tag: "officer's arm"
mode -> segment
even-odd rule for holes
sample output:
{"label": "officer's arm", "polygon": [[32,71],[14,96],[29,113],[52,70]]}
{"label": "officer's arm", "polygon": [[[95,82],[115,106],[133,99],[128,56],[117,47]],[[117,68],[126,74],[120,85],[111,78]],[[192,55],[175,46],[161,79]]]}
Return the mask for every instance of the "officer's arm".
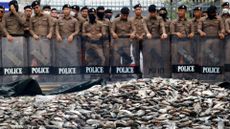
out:
{"label": "officer's arm", "polygon": [[32,22],[32,18],[30,18],[29,29],[30,32],[33,37],[35,36],[33,35],[36,35],[33,29],[34,29],[34,26]]}
{"label": "officer's arm", "polygon": [[83,36],[87,36],[86,27],[87,22],[85,22],[82,27],[82,34]]}
{"label": "officer's arm", "polygon": [[13,15],[15,15],[21,26],[22,24],[24,27],[25,22],[26,24],[26,19],[23,15],[23,14],[17,12]]}
{"label": "officer's arm", "polygon": [[2,30],[5,35],[5,36],[9,35],[9,34],[6,28],[6,18],[4,14],[2,21]]}
{"label": "officer's arm", "polygon": [[175,21],[172,21],[170,25],[170,31],[172,35],[176,35],[177,32],[175,32]]}
{"label": "officer's arm", "polygon": [[112,23],[111,30],[111,34],[113,35],[117,33],[115,33],[116,31],[116,22],[115,19]]}
{"label": "officer's arm", "polygon": [[189,21],[190,33],[190,34],[194,34],[195,32],[195,27],[192,21],[193,20]]}
{"label": "officer's arm", "polygon": [[166,34],[166,31],[164,22],[162,18],[160,18],[160,26],[163,33],[164,34]]}
{"label": "officer's arm", "polygon": [[57,20],[55,27],[55,32],[57,37],[60,36],[59,29],[59,21],[61,20]]}
{"label": "officer's arm", "polygon": [[54,27],[53,26],[52,20],[50,16],[48,16],[48,20],[49,28],[49,33],[47,34],[52,35]]}
{"label": "officer's arm", "polygon": [[227,33],[229,33],[230,35],[230,18],[228,18],[225,22],[226,29]]}
{"label": "officer's arm", "polygon": [[146,34],[150,34],[150,33],[147,26],[147,19],[142,19],[144,20],[143,24],[144,30]]}
{"label": "officer's arm", "polygon": [[75,22],[74,21],[75,25],[75,31],[71,34],[74,36],[78,35],[80,31],[80,24],[78,20],[77,19],[74,20]]}
{"label": "officer's arm", "polygon": [[200,20],[198,23],[198,30],[197,30],[200,34],[204,32],[202,31],[203,25],[203,20]]}
{"label": "officer's arm", "polygon": [[221,18],[220,21],[220,32],[218,33],[223,34],[225,33],[225,29],[223,20]]}
{"label": "officer's arm", "polygon": [[130,21],[131,23],[132,30],[130,31],[132,31],[131,35],[135,35],[136,33],[136,28],[134,23],[132,22],[134,21]]}

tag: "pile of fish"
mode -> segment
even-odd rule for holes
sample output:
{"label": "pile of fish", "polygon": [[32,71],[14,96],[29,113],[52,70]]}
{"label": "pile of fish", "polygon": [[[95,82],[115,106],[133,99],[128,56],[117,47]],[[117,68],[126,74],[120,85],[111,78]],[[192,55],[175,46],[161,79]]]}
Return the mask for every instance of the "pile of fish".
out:
{"label": "pile of fish", "polygon": [[154,78],[152,79],[146,79],[132,80],[110,84],[103,86],[98,85],[84,91],[77,93],[67,94],[52,96],[44,96],[8,98],[0,97],[0,128],[13,129],[27,128],[48,129],[72,129],[90,129],[99,128],[106,129],[110,128],[125,129],[188,129],[230,129],[230,91],[220,87],[206,83],[202,83],[197,80],[191,80],[191,81],[171,79]]}

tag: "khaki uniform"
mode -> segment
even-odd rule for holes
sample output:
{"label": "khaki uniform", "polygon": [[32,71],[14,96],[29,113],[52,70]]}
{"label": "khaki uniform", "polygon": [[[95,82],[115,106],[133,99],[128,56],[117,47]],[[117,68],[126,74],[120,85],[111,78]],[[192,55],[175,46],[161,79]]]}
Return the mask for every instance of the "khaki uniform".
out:
{"label": "khaki uniform", "polygon": [[192,18],[190,22],[192,22],[189,24],[193,24],[194,30],[193,28],[194,31],[195,36],[196,35],[200,34],[198,32],[198,25],[201,18],[199,19],[193,18],[193,20]]}
{"label": "khaki uniform", "polygon": [[202,31],[206,33],[206,36],[217,37],[218,37],[219,32],[220,33],[223,33],[223,35],[225,31],[224,28],[224,24],[222,20],[220,19],[222,18],[217,18],[212,20],[207,17],[206,18],[202,18],[199,23],[198,26],[198,30],[199,32]]}
{"label": "khaki uniform", "polygon": [[39,15],[36,15],[31,18],[30,23],[30,31],[32,35],[36,34],[36,35],[40,36],[44,36],[46,37],[50,32],[52,35],[53,31],[53,26],[51,17],[47,15],[43,14]]}
{"label": "khaki uniform", "polygon": [[23,35],[24,33],[24,29],[25,19],[22,13],[18,12],[15,14],[17,15],[15,15],[10,12],[6,13],[3,17],[2,24],[4,33],[6,34],[15,35]]}
{"label": "khaki uniform", "polygon": [[3,36],[4,33],[3,32],[2,22],[2,18],[0,18],[0,37]]}
{"label": "khaki uniform", "polygon": [[103,26],[106,33],[105,32],[103,43],[103,50],[105,57],[105,66],[110,66],[110,57],[111,59],[110,55],[111,51],[110,44],[111,44],[110,40],[111,42],[110,37],[111,39],[110,35],[111,23],[109,20],[106,19],[102,19],[104,20],[97,20],[101,22]]}
{"label": "khaki uniform", "polygon": [[184,38],[186,38],[190,33],[194,33],[194,28],[190,21],[189,21],[186,19],[179,19],[172,21],[172,22],[170,26],[170,30],[172,35],[176,35],[177,31],[178,32],[182,33]]}
{"label": "khaki uniform", "polygon": [[52,31],[53,35],[52,38],[55,38],[56,36],[56,25],[58,21],[58,19],[56,18],[51,17],[51,20],[53,28],[53,33]]}
{"label": "khaki uniform", "polygon": [[[164,21],[165,28],[165,32],[169,37],[170,33],[170,27],[171,21],[170,20],[166,20],[167,21]],[[161,28],[161,33],[162,35],[163,31]]]}
{"label": "khaki uniform", "polygon": [[162,42],[165,41],[160,39],[161,35],[166,33],[165,25],[163,20],[161,16],[151,17],[149,16],[145,18],[145,21],[148,34],[149,32],[152,36],[152,39],[146,39],[144,43],[143,44],[143,64],[144,70],[143,68],[144,73],[144,77],[161,76],[165,77],[164,75],[164,71],[168,71],[165,69],[165,65],[167,61],[165,56],[161,53],[168,53],[166,52],[168,48],[169,47],[165,48],[163,46],[165,43]]}
{"label": "khaki uniform", "polygon": [[[103,46],[102,37],[100,35],[104,36],[105,35],[105,31],[102,23],[97,21],[95,22],[97,23],[92,24],[88,22],[85,22],[83,25],[83,29],[82,33],[84,37],[85,49],[86,47],[85,55],[86,65],[101,65],[101,66],[105,65],[105,58],[103,50]],[[88,34],[92,35],[89,37],[86,35]]]}
{"label": "khaki uniform", "polygon": [[[140,16],[140,17],[135,16],[132,20],[132,23],[134,27],[136,34],[136,38],[132,45],[133,45],[133,54],[135,62],[136,65],[139,66],[140,66],[140,52],[142,49],[142,43],[144,38],[145,38],[144,36],[146,35],[146,31],[145,28],[146,24],[144,20],[144,17]],[[139,39],[139,37],[142,37],[142,39]]]}
{"label": "khaki uniform", "polygon": [[[115,21],[112,22],[112,26],[111,33],[114,34],[114,33],[118,35],[119,38],[114,40],[113,47],[113,57],[114,55],[113,63],[111,63],[115,66],[124,65],[130,65],[132,62],[130,51],[131,43],[130,39],[129,39],[131,34],[136,32],[133,30],[135,29],[130,19],[126,20],[123,20],[119,17],[113,20]],[[122,58],[122,63],[121,63],[120,59],[121,60]]]}
{"label": "khaki uniform", "polygon": [[60,34],[60,35],[62,38],[70,36],[72,34],[77,35],[79,32],[79,25],[78,21],[74,18],[69,16],[70,17],[63,17],[59,19],[58,20],[56,26],[56,34]]}

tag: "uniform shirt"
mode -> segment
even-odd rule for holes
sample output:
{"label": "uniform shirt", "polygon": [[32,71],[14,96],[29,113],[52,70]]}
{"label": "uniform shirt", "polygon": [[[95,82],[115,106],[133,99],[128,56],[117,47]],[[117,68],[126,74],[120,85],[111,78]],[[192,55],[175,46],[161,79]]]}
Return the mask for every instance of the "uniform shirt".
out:
{"label": "uniform shirt", "polygon": [[47,36],[50,32],[52,35],[53,29],[51,17],[45,14],[43,14],[41,13],[40,15],[36,15],[31,18],[30,21],[30,31],[32,35],[37,34],[35,35],[42,36]]}
{"label": "uniform shirt", "polygon": [[198,32],[198,28],[199,20],[202,18],[198,19],[194,18],[192,20],[191,18],[191,23],[189,24],[193,24],[194,30],[194,34],[200,34]]}
{"label": "uniform shirt", "polygon": [[51,17],[51,20],[53,28],[53,33],[52,31],[53,35],[52,37],[56,37],[56,25],[58,21],[58,19],[53,17]]}
{"label": "uniform shirt", "polygon": [[84,19],[84,18],[78,15],[74,16],[74,18],[76,18],[79,23],[79,34],[81,34],[83,28],[82,28],[85,21],[88,21],[88,19]]}
{"label": "uniform shirt", "polygon": [[17,11],[16,15],[10,12],[7,13],[3,16],[2,23],[3,30],[6,35],[8,34],[15,35],[23,35],[24,33],[24,25],[26,20],[25,19],[22,13],[18,12]]}
{"label": "uniform shirt", "polygon": [[[170,33],[170,27],[171,21],[170,20],[166,20],[165,22],[164,20],[165,29],[165,33],[169,35]],[[163,32],[164,31],[161,31],[161,35]]]}
{"label": "uniform shirt", "polygon": [[86,36],[88,32],[89,33],[93,36],[92,37],[88,37],[92,40],[99,40],[101,37],[100,38],[98,34],[102,34],[103,37],[106,33],[104,29],[103,24],[100,22],[96,21],[96,23],[92,24],[88,22],[85,22],[83,25],[83,32],[82,30],[83,36]]}
{"label": "uniform shirt", "polygon": [[228,34],[229,36],[230,32],[230,18],[229,18],[225,21],[225,25],[226,31]]}
{"label": "uniform shirt", "polygon": [[115,33],[119,36],[129,36],[133,33],[135,33],[134,31],[135,29],[130,19],[124,20],[119,17],[117,19],[116,17],[112,23],[111,33],[113,34]]}
{"label": "uniform shirt", "polygon": [[160,37],[161,33],[162,34],[161,32],[165,33],[165,27],[163,19],[159,16],[153,17],[147,16],[149,17],[145,18],[145,23],[146,21],[147,28],[149,32],[150,33],[151,33],[153,37]]}
{"label": "uniform shirt", "polygon": [[185,18],[186,19],[182,19],[178,18],[178,19],[172,21],[170,25],[170,30],[172,35],[176,35],[177,32],[179,32],[183,34],[185,38],[186,37],[191,33],[194,33],[194,28],[190,21],[189,21]]}
{"label": "uniform shirt", "polygon": [[105,32],[105,37],[108,38],[109,36],[109,35],[111,28],[111,22],[107,19],[101,19],[103,20],[98,19],[99,22],[101,22],[104,28]]}
{"label": "uniform shirt", "polygon": [[131,19],[131,20],[135,30],[136,34],[136,35],[140,36],[144,36],[147,32],[146,31],[146,27],[145,29],[146,25],[146,24],[144,20],[144,17],[140,16],[138,17],[136,16]]}
{"label": "uniform shirt", "polygon": [[77,20],[77,19],[74,18],[70,16],[66,16],[68,17],[62,17],[59,19],[58,20],[56,26],[56,34],[59,35],[59,33],[61,37],[66,37],[71,35],[72,33],[74,36],[77,35],[79,32],[79,24]]}
{"label": "uniform shirt", "polygon": [[207,17],[206,18],[202,18],[199,23],[198,26],[198,31],[201,32],[201,31],[205,32],[207,36],[218,36],[219,32],[220,33],[224,34],[225,30],[224,32],[224,24],[221,18],[217,17],[216,19],[212,19],[212,20]]}

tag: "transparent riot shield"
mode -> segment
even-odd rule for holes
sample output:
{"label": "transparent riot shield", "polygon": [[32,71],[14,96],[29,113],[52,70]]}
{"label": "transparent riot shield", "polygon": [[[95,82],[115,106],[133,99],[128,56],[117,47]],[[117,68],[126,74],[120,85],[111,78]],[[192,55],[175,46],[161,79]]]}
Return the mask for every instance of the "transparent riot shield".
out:
{"label": "transparent riot shield", "polygon": [[17,36],[19,37],[14,37],[12,42],[9,42],[6,37],[3,37],[2,40],[2,58],[3,76],[3,83],[8,83],[28,78],[28,71],[27,66],[28,68],[27,50],[27,43],[25,37],[21,36]]}
{"label": "transparent riot shield", "polygon": [[112,52],[113,50],[112,59],[112,65],[111,69],[112,79],[114,81],[121,80],[125,80],[135,78],[137,78],[140,73],[140,68],[135,66],[135,62],[131,51],[131,44],[135,43],[135,40],[134,43],[131,39],[127,38],[120,37],[120,38],[112,40]]}
{"label": "transparent riot shield", "polygon": [[226,81],[230,81],[230,50],[229,52],[230,48],[230,35],[228,35],[225,40],[225,61],[224,59],[225,63],[224,61],[225,65],[224,63],[225,67],[225,79]]}
{"label": "transparent riot shield", "polygon": [[166,39],[162,40],[159,38],[151,38],[153,39],[148,39],[144,40],[143,45],[143,73],[144,77],[149,77],[147,78],[154,77],[162,77],[169,78],[171,75],[170,55],[170,48],[169,39]]}
{"label": "transparent riot shield", "polygon": [[104,40],[100,39],[101,40],[91,40],[88,38],[84,37],[83,40],[82,40],[85,46],[85,50],[84,52],[85,58],[85,62],[81,70],[81,73],[84,74],[84,80],[96,79],[101,78],[105,79],[108,78],[109,74],[110,68],[109,66],[106,66],[106,61],[105,54],[103,47]]}
{"label": "transparent riot shield", "polygon": [[48,39],[44,37],[44,38],[41,37],[37,40],[31,37],[29,40],[29,63],[30,69],[29,67],[30,76],[34,79],[41,83],[49,83],[54,81],[54,76],[52,76],[53,72],[52,63],[52,52],[53,54],[51,47],[51,40]]}
{"label": "transparent riot shield", "polygon": [[197,68],[195,62],[196,64],[194,53],[194,49],[193,39],[185,38],[177,38],[176,36],[172,36],[171,51],[172,70],[172,76],[173,78],[186,79],[195,79],[196,77],[196,70]]}
{"label": "transparent riot shield", "polygon": [[223,49],[224,51],[224,41],[219,39],[215,37],[207,37],[205,38],[201,38],[201,41],[199,45],[199,51],[200,49],[199,56],[199,72],[198,79],[202,80],[219,81],[223,80],[223,69],[224,63],[223,59],[224,55]]}
{"label": "transparent riot shield", "polygon": [[55,44],[55,64],[54,62],[56,77],[56,81],[65,83],[66,82],[80,82],[82,78],[81,77],[80,72],[81,60],[80,56],[81,52],[81,47],[79,38],[76,37],[70,44],[67,40],[67,38],[64,38],[61,42],[57,41],[53,44]]}

